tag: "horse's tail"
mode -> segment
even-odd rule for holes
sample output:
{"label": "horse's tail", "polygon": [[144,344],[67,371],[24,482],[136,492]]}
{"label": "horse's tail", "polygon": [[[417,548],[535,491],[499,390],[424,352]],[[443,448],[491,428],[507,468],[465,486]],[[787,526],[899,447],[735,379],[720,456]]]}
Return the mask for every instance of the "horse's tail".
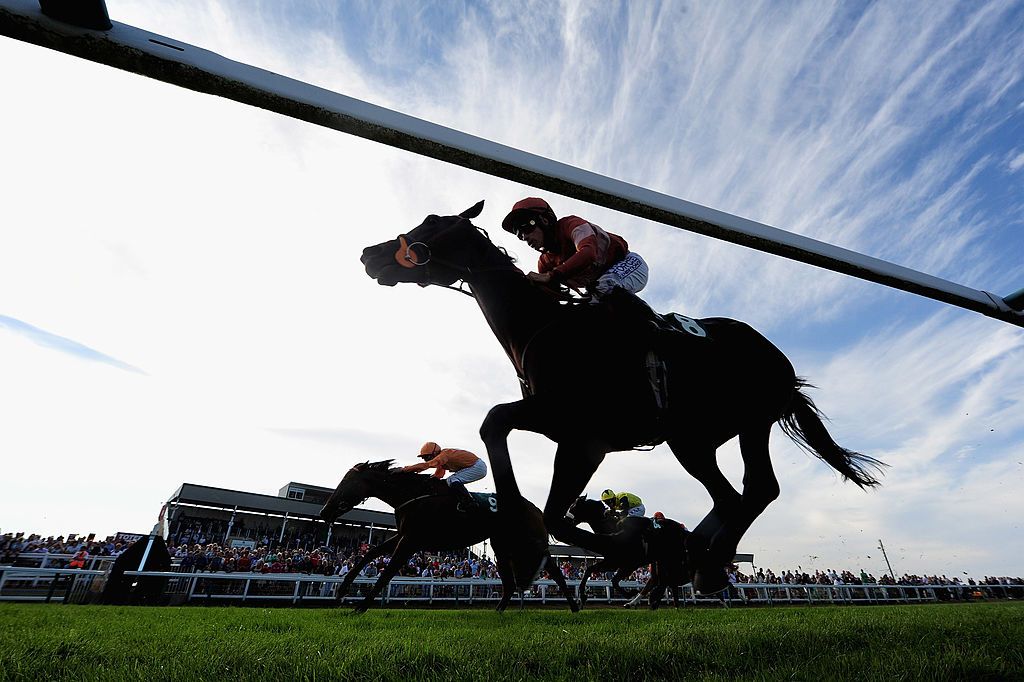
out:
{"label": "horse's tail", "polygon": [[878,477],[888,465],[878,459],[844,448],[836,443],[828,432],[823,422],[826,418],[810,398],[801,389],[812,386],[803,379],[798,377],[795,382],[793,396],[788,411],[779,421],[782,430],[797,444],[811,454],[825,461],[847,479],[852,481],[862,488],[880,485]]}

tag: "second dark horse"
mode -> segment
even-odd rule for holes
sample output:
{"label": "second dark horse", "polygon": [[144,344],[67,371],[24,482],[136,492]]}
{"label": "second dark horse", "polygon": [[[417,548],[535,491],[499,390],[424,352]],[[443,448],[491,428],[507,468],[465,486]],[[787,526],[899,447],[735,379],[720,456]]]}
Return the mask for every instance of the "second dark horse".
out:
{"label": "second dark horse", "polygon": [[[320,512],[321,518],[330,523],[370,497],[376,497],[395,508],[397,535],[373,548],[356,563],[339,586],[338,599],[342,598],[358,574],[368,563],[385,554],[390,554],[390,559],[368,595],[355,608],[356,613],[365,611],[400,569],[415,552],[423,550],[460,550],[490,538],[504,591],[496,610],[503,612],[520,584],[524,589],[541,567],[529,557],[512,556],[512,542],[498,522],[497,514],[489,509],[461,512],[457,510],[457,500],[446,484],[430,476],[404,472],[391,468],[392,459],[378,462],[357,464],[349,470]],[[515,533],[547,543],[547,535],[539,509],[528,504],[526,519]],[[556,562],[545,549],[543,564],[564,595],[572,611],[579,609]]]}
{"label": "second dark horse", "polygon": [[620,519],[608,514],[605,505],[600,501],[581,496],[570,507],[567,516],[574,524],[587,523],[596,534],[608,536],[611,541],[602,559],[589,566],[583,573],[579,587],[581,605],[586,602],[586,585],[590,576],[603,571],[614,571],[611,583],[613,589],[626,596],[619,582],[642,566],[651,565],[652,571],[651,578],[638,595],[625,606],[636,606],[646,596],[651,609],[657,608],[666,590],[671,592],[673,604],[678,607],[679,586],[691,581],[686,560],[685,545],[689,532],[673,519],[662,519],[656,526],[653,520],[645,517],[628,517]]}

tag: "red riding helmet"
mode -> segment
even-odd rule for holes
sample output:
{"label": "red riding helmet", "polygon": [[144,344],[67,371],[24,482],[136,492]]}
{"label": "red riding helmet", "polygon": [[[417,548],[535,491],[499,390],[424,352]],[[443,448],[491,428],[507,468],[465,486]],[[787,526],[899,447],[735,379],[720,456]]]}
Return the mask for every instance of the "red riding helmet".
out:
{"label": "red riding helmet", "polygon": [[549,225],[553,225],[558,221],[549,204],[543,199],[533,197],[525,198],[514,204],[513,208],[502,221],[502,227],[505,231],[516,234],[521,226],[535,216],[539,216],[545,218]]}
{"label": "red riding helmet", "polygon": [[653,518],[656,520],[660,521],[665,520],[665,515],[660,511],[658,511],[654,513]]}

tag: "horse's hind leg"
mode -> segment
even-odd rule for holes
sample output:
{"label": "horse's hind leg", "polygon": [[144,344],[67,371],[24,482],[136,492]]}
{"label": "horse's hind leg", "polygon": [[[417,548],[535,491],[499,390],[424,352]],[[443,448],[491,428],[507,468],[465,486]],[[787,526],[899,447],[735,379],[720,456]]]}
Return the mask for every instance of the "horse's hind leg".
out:
{"label": "horse's hind leg", "polygon": [[743,489],[740,503],[726,523],[713,537],[709,550],[710,556],[731,562],[734,557],[739,541],[755,520],[779,495],[780,489],[770,458],[769,447],[769,437],[772,424],[769,423],[740,432],[739,437],[741,454],[744,464]]}
{"label": "horse's hind leg", "polygon": [[512,595],[516,590],[516,586],[513,569],[511,563],[504,554],[496,554],[496,560],[500,579],[502,586],[502,596],[496,608],[497,613],[503,613],[510,602]]}
{"label": "horse's hind leg", "polygon": [[740,539],[753,522],[779,494],[779,486],[772,467],[768,447],[771,423],[766,423],[740,432],[740,448],[744,465],[743,494],[739,495],[722,475],[716,464],[709,479],[718,491],[719,498],[706,481],[697,476],[712,495],[716,505],[690,536],[687,546],[690,564],[697,568],[693,586],[702,593],[712,594],[728,587],[728,579],[723,568],[732,562]]}

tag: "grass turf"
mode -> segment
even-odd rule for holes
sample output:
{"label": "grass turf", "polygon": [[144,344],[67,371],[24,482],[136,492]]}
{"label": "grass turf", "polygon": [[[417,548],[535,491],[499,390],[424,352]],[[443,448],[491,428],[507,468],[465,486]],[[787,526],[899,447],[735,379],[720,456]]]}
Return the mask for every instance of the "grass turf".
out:
{"label": "grass turf", "polygon": [[312,610],[215,607],[120,607],[0,603],[0,679],[266,680],[500,680],[561,679],[568,680],[713,679],[1001,680],[1024,679],[1024,603],[988,603],[865,607],[804,607],[638,611],[603,609],[576,613],[546,610],[510,611],[503,615],[481,610],[375,610],[358,617],[345,610]]}

